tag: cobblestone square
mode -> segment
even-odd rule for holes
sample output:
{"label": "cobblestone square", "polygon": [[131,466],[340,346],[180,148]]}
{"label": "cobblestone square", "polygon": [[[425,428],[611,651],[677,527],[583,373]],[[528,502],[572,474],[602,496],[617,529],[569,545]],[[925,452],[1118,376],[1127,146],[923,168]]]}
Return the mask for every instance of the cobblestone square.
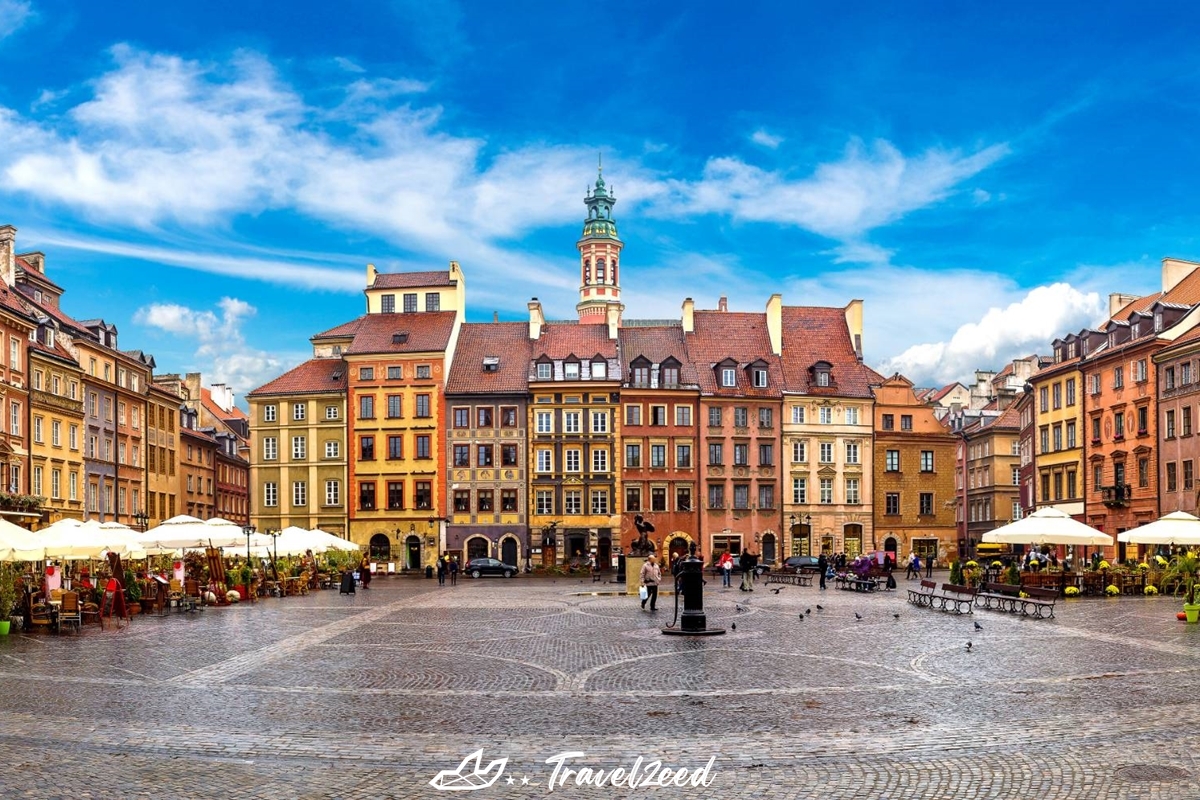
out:
{"label": "cobblestone square", "polygon": [[[613,584],[525,578],[472,581],[442,589],[429,580],[384,579],[350,597],[332,591],[161,618],[142,616],[120,630],[89,627],[80,635],[12,635],[0,643],[4,691],[0,695],[0,792],[4,797],[337,798],[523,797],[848,798],[899,800],[910,798],[1200,798],[1200,767],[1194,757],[1200,630],[1174,620],[1179,601],[1165,597],[1060,601],[1055,620],[1039,621],[986,612],[957,616],[908,606],[902,591],[871,595],[788,586],[776,595],[761,583],[752,595],[708,584],[709,625],[731,628],[725,636],[698,640],[659,634],[672,616],[673,597],[662,597],[657,614],[640,612],[636,598],[614,595]],[[547,787],[553,770],[546,760],[563,751],[581,751],[572,767],[629,768],[637,758],[695,770],[715,756],[708,788]],[[509,759],[497,784],[474,792],[438,792],[428,781],[482,747],[484,760]]]}

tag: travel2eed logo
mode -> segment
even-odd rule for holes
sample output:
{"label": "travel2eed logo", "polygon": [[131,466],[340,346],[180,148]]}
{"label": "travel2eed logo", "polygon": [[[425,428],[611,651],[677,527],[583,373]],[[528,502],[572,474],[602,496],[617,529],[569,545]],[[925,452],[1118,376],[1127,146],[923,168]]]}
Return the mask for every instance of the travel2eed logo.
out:
{"label": "travel2eed logo", "polygon": [[[646,761],[639,755],[628,768],[619,766],[608,770],[579,765],[577,761],[587,755],[581,751],[565,751],[550,757],[544,763],[553,766],[546,792],[565,786],[620,787],[635,789],[674,786],[708,787],[714,779],[711,773],[716,757],[711,757],[703,766],[694,768],[665,766],[660,760]],[[479,749],[466,756],[456,769],[441,771],[428,783],[439,791],[464,792],[486,789],[499,782],[504,773],[508,758],[493,760],[483,767],[483,750]],[[511,775],[503,781],[503,785],[538,786],[527,774],[518,779]]]}

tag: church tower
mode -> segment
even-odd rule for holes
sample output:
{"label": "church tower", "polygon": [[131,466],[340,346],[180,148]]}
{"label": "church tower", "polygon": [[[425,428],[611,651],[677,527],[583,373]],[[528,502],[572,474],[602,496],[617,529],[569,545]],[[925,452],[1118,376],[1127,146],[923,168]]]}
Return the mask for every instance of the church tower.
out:
{"label": "church tower", "polygon": [[581,281],[580,290],[580,301],[577,306],[580,324],[605,324],[608,320],[609,309],[615,307],[618,324],[624,307],[620,302],[619,263],[623,242],[619,239],[612,209],[616,201],[605,185],[600,167],[595,185],[585,196],[585,204],[588,210],[582,236],[577,243],[580,256]]}

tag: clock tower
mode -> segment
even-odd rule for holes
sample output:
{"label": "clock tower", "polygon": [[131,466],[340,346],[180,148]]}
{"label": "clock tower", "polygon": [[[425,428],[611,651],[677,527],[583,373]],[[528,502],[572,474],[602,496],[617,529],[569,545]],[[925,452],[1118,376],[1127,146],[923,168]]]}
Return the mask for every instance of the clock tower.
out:
{"label": "clock tower", "polygon": [[618,324],[624,307],[620,299],[619,264],[623,242],[619,239],[612,209],[616,201],[603,180],[601,166],[594,187],[589,189],[585,197],[587,213],[582,235],[576,244],[580,254],[581,286],[577,310],[581,324],[605,324],[610,309],[615,306]]}

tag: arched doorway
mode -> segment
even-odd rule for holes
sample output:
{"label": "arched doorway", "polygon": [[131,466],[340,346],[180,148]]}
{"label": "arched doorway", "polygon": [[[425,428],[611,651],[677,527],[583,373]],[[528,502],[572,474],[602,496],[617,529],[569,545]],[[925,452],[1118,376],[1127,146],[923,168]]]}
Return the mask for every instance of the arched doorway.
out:
{"label": "arched doorway", "polygon": [[884,549],[885,553],[890,553],[893,560],[895,560],[898,549],[898,540],[893,536],[889,536],[885,538],[884,545]]}
{"label": "arched doorway", "polygon": [[466,541],[466,556],[469,561],[478,558],[484,558],[490,556],[490,543],[487,538],[480,536],[473,536]]}
{"label": "arched doorway", "polygon": [[587,555],[587,537],[585,533],[581,532],[570,532],[565,537],[566,551],[564,555],[565,559],[586,559]]}
{"label": "arched doorway", "polygon": [[605,570],[610,569],[612,552],[611,539],[606,536],[598,538],[597,563],[599,568]]}
{"label": "arched doorway", "polygon": [[369,555],[371,560],[375,562],[387,562],[391,560],[391,546],[389,537],[385,534],[381,533],[377,533],[370,538],[369,545]]}
{"label": "arched doorway", "polygon": [[686,555],[689,551],[687,538],[679,536],[674,536],[670,541],[668,549],[669,559],[673,562],[676,557]]}
{"label": "arched doorway", "polygon": [[762,536],[762,549],[761,560],[763,563],[770,564],[776,562],[776,536],[772,533],[767,533]]}
{"label": "arched doorway", "polygon": [[510,536],[503,539],[501,545],[501,560],[506,564],[519,567],[518,558],[519,549],[517,540]]}
{"label": "arched doorway", "polygon": [[862,552],[863,542],[863,525],[855,523],[846,523],[843,528],[844,552],[848,558],[853,558],[858,556]]}
{"label": "arched doorway", "polygon": [[419,537],[410,534],[405,541],[405,550],[406,556],[405,565],[405,569],[416,570],[421,568],[421,546]]}

